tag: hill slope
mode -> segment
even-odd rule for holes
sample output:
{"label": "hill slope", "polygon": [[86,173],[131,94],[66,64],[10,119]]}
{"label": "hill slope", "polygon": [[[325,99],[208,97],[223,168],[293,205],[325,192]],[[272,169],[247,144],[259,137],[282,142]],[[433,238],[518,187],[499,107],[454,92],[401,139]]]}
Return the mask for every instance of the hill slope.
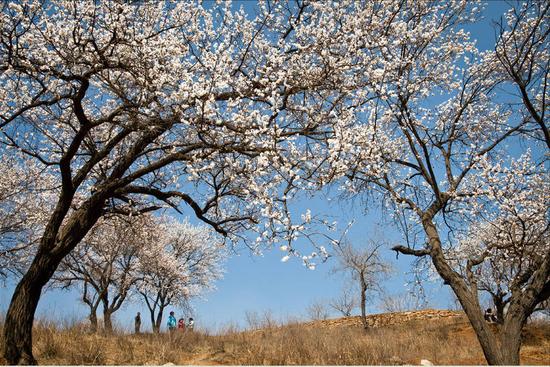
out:
{"label": "hill slope", "polygon": [[[60,330],[52,325],[37,325],[35,332],[35,342],[34,353],[40,364],[86,365],[91,364],[162,365],[168,363],[182,365],[316,365],[418,364],[421,359],[427,359],[436,364],[485,364],[484,358],[474,333],[463,313],[443,310],[424,310],[420,311],[369,315],[368,320],[371,328],[365,332],[358,317],[352,317],[290,324],[242,332],[229,330],[221,335],[208,335],[198,332],[171,335],[166,334],[116,335],[93,335],[85,332],[85,328],[76,326],[66,330]],[[521,358],[521,364],[547,364],[550,359],[550,323],[539,323],[529,324],[524,331]]]}

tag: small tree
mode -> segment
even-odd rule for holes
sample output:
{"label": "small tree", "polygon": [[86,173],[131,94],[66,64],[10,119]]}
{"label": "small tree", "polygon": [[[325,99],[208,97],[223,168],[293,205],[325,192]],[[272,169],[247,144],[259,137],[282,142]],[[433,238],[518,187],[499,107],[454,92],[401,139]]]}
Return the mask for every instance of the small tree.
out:
{"label": "small tree", "polygon": [[419,310],[425,307],[423,302],[413,294],[410,292],[401,292],[403,293],[391,294],[382,294],[380,302],[380,308],[385,312],[402,312],[406,311]]}
{"label": "small tree", "polygon": [[164,310],[170,305],[186,307],[190,298],[199,296],[206,291],[214,287],[214,281],[220,279],[223,275],[222,264],[226,255],[225,249],[210,229],[202,226],[193,226],[186,222],[181,222],[164,217],[160,224],[155,232],[156,236],[149,241],[140,256],[139,274],[140,278],[137,288],[144,300],[149,310],[153,331],[158,333],[161,327]]}
{"label": "small tree", "polygon": [[340,294],[329,302],[329,306],[335,310],[339,312],[345,317],[350,317],[353,311],[357,306],[357,298],[353,293],[352,289],[349,287],[345,287]]}
{"label": "small tree", "polygon": [[364,328],[367,329],[368,325],[366,317],[366,313],[367,293],[380,290],[380,282],[390,271],[389,265],[381,259],[379,251],[383,245],[371,242],[363,248],[355,248],[348,242],[344,241],[334,242],[334,247],[338,262],[338,264],[334,270],[336,272],[344,272],[350,275],[358,286],[360,291],[359,296],[362,323]]}
{"label": "small tree", "polygon": [[325,303],[321,301],[312,301],[306,310],[308,315],[311,320],[324,320],[328,319],[329,315],[329,312]]}

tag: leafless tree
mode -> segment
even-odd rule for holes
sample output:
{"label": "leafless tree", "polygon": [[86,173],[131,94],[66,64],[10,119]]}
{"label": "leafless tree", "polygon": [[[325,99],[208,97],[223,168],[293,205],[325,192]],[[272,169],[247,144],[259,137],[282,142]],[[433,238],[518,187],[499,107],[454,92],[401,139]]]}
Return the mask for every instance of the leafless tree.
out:
{"label": "leafless tree", "polygon": [[357,306],[358,302],[357,301],[357,297],[355,297],[351,288],[349,287],[345,287],[340,294],[329,302],[329,306],[335,310],[339,312],[345,317],[350,317],[353,311]]}
{"label": "leafless tree", "polygon": [[418,310],[424,308],[424,303],[410,292],[404,292],[400,293],[390,294],[385,294],[381,296],[380,307],[384,312],[402,312],[407,311]]}
{"label": "leafless tree", "polygon": [[328,319],[329,315],[329,312],[326,306],[326,304],[321,301],[313,301],[307,308],[307,313],[309,317],[313,320],[324,320]]}
{"label": "leafless tree", "polygon": [[338,272],[343,272],[349,274],[354,281],[358,283],[360,291],[360,305],[362,322],[365,329],[369,328],[368,327],[366,316],[367,293],[381,290],[380,284],[381,280],[390,273],[390,266],[380,257],[380,253],[383,243],[376,244],[371,241],[365,246],[360,248],[356,248],[350,243],[346,241],[339,241],[334,244],[335,252],[338,260],[338,264],[333,271]]}
{"label": "leafless tree", "polygon": [[255,311],[247,310],[245,313],[245,319],[250,330],[259,329],[269,329],[274,328],[281,324],[281,323],[277,321],[273,314],[271,310],[266,310],[261,314]]}

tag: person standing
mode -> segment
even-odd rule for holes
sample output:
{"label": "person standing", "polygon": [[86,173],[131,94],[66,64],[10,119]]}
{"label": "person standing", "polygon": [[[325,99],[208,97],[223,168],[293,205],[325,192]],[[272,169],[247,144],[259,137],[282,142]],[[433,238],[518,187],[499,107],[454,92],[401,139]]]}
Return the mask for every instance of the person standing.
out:
{"label": "person standing", "polygon": [[189,318],[188,324],[187,327],[189,331],[193,331],[194,325],[194,320],[193,318]]}
{"label": "person standing", "polygon": [[171,311],[169,315],[167,325],[170,332],[171,333],[173,333],[175,331],[176,327],[176,319],[174,315],[174,311]]}
{"label": "person standing", "polygon": [[178,332],[184,332],[185,330],[185,321],[183,317],[178,320]]}
{"label": "person standing", "polygon": [[140,332],[141,323],[141,319],[140,312],[137,312],[137,315],[135,317],[135,334],[139,334]]}

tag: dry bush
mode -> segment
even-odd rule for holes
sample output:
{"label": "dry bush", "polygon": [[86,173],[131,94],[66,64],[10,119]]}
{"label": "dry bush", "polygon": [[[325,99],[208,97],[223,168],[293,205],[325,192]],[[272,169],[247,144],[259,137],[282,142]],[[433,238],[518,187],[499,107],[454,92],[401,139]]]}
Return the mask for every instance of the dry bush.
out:
{"label": "dry bush", "polygon": [[66,363],[69,365],[100,365],[107,364],[106,356],[106,352],[104,346],[100,343],[93,340],[85,339],[77,346],[66,351]]}
{"label": "dry bush", "polygon": [[444,328],[428,328],[419,323],[386,328],[372,329],[366,332],[359,326],[351,328],[338,327],[326,329],[295,325],[273,330],[262,331],[245,334],[238,343],[234,338],[225,338],[225,347],[233,358],[229,363],[248,365],[252,364],[291,365],[309,364],[314,365],[350,365],[391,364],[397,360],[416,364],[422,359],[426,358],[438,363],[451,363],[472,354],[472,350],[479,350],[479,356],[482,357],[478,344],[472,345],[473,340],[450,338]]}

